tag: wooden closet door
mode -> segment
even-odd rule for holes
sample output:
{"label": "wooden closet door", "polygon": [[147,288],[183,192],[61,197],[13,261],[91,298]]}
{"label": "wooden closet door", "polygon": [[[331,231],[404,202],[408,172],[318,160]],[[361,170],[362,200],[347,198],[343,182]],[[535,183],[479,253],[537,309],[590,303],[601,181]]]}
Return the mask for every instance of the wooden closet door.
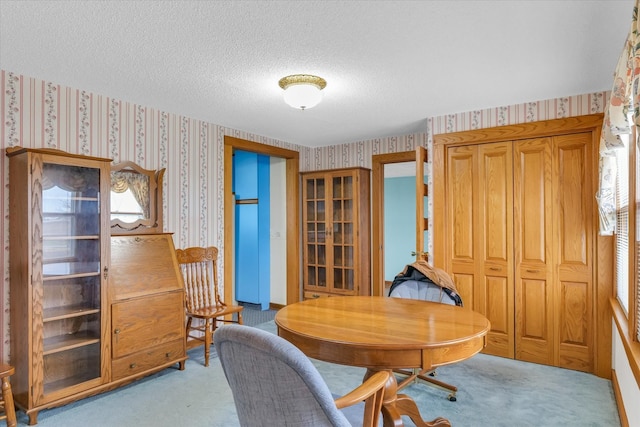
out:
{"label": "wooden closet door", "polygon": [[[610,237],[597,235],[597,211],[593,196],[597,185],[597,149],[602,123],[602,114],[584,116],[434,135],[433,141],[434,265],[453,273],[465,305],[484,314],[490,319],[492,328],[485,353],[509,356],[521,360],[595,373],[604,378],[610,378],[611,343],[611,321],[609,300],[612,294],[611,248]],[[510,209],[507,195],[504,204],[512,213],[512,260],[502,261],[500,204],[497,159],[491,148],[484,152],[483,148],[502,143],[512,144],[512,204]],[[513,355],[500,353],[501,338],[509,339],[508,324],[513,323]],[[513,284],[513,314],[509,315],[509,304],[501,305],[502,293],[509,293],[509,273]],[[503,279],[500,267],[507,265],[507,276]],[[481,171],[490,164],[493,172]],[[501,324],[503,318],[509,319],[505,328]]]}
{"label": "wooden closet door", "polygon": [[554,325],[556,336],[556,353],[554,357],[554,366],[589,372],[593,372],[593,330],[593,228],[593,193],[591,175],[593,173],[590,132],[577,134],[554,137],[553,158],[555,207],[554,234],[557,238],[553,243],[557,266],[556,277]]}
{"label": "wooden closet door", "polygon": [[512,142],[503,142],[478,145],[478,218],[481,235],[477,242],[478,246],[480,274],[477,282],[482,289],[485,315],[492,323],[485,353],[514,358],[514,299],[513,264],[513,211]]}
{"label": "wooden closet door", "polygon": [[552,364],[554,349],[554,311],[553,260],[553,216],[554,206],[552,192],[551,141],[547,138],[517,141],[514,148],[514,220],[516,333],[516,359],[545,364]]}
{"label": "wooden closet door", "polygon": [[477,283],[478,270],[476,266],[477,250],[475,243],[480,237],[477,227],[476,211],[477,201],[476,179],[477,147],[473,146],[450,147],[446,152],[446,218],[444,222],[446,228],[447,254],[445,258],[449,264],[445,269],[452,274],[464,305],[485,314],[483,293]]}
{"label": "wooden closet door", "polygon": [[516,144],[514,159],[514,201],[516,312],[516,359],[590,372],[593,368],[592,346],[593,340],[593,299],[592,216],[592,185],[587,173],[591,170],[591,133],[584,133],[522,141]]}
{"label": "wooden closet door", "polygon": [[491,321],[491,330],[488,334],[485,353],[508,357],[514,356],[513,302],[513,277],[511,273],[513,267],[512,190],[512,165],[511,142],[472,146],[453,147],[447,150],[447,221],[451,263],[449,269],[453,275],[464,305],[485,315]]}

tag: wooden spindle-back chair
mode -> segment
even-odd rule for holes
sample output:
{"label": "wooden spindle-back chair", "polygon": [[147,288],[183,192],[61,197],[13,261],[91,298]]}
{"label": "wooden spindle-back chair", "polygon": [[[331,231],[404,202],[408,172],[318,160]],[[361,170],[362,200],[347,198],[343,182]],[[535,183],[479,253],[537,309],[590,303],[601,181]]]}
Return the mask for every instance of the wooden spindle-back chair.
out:
{"label": "wooden spindle-back chair", "polygon": [[[215,246],[208,247],[191,247],[183,250],[178,248],[175,253],[184,278],[186,306],[186,336],[188,349],[204,344],[205,366],[209,366],[210,347],[213,343],[213,335],[217,327],[217,322],[226,322],[243,324],[242,314],[243,306],[226,304],[221,298],[218,285],[217,272],[217,264],[218,250]],[[193,319],[198,319],[195,323]]]}

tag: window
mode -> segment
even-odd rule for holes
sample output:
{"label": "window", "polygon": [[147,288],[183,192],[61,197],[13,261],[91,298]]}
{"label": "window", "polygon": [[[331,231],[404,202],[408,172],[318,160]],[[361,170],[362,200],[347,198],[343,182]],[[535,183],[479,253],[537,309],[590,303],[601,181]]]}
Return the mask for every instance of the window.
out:
{"label": "window", "polygon": [[112,191],[110,200],[111,204],[111,219],[119,219],[126,223],[132,223],[145,218],[143,210],[139,203],[136,199],[131,189],[130,188],[125,191],[120,193]]}
{"label": "window", "polygon": [[616,226],[615,230],[616,254],[615,274],[616,280],[616,295],[627,316],[629,311],[629,218],[629,166],[628,143],[628,135],[621,135],[621,138],[625,144],[625,149],[619,149],[615,150],[617,171],[616,180]]}
{"label": "window", "polygon": [[[638,141],[636,132],[629,136],[623,134],[622,139],[626,148],[616,150],[617,175],[616,182],[616,220],[615,243],[615,280],[616,296],[627,318],[630,338],[640,342],[640,198],[640,141]],[[629,141],[635,141],[634,145]]]}

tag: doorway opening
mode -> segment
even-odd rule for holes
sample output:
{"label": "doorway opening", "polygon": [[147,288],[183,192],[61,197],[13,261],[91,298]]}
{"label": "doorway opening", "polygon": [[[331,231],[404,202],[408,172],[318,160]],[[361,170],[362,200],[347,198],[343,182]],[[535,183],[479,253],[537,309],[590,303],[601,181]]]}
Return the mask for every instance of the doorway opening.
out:
{"label": "doorway opening", "polygon": [[[385,296],[390,271],[385,271],[386,262],[385,257],[385,201],[384,197],[385,189],[385,165],[390,170],[392,166],[409,165],[414,165],[412,177],[415,181],[414,192],[415,202],[412,206],[414,214],[412,222],[415,226],[414,231],[406,238],[412,242],[408,245],[414,248],[406,254],[407,264],[411,263],[416,259],[427,259],[428,233],[426,197],[428,193],[426,182],[425,166],[427,160],[426,149],[421,146],[412,151],[375,155],[372,158],[372,238],[373,249],[372,258],[373,269],[372,273],[373,287],[373,295],[380,296]],[[393,271],[392,276],[401,271]],[[407,207],[397,207],[402,209]]]}
{"label": "doorway opening", "polygon": [[286,206],[285,210],[286,222],[286,292],[286,305],[300,300],[300,256],[299,233],[299,152],[228,136],[224,136],[224,143],[224,251],[224,298],[228,301],[234,300],[234,267],[235,263],[234,248],[234,230],[235,202],[232,189],[233,175],[233,154],[235,150],[239,150],[284,159],[285,163],[285,182]]}

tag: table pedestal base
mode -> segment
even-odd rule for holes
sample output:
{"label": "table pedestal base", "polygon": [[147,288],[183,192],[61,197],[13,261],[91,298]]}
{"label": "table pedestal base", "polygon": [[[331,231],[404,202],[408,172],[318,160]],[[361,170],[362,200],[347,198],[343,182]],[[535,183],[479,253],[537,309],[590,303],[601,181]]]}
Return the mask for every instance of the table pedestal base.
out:
{"label": "table pedestal base", "polygon": [[[403,427],[402,415],[408,416],[414,423],[417,427],[451,427],[451,423],[446,418],[438,417],[430,422],[424,421],[414,400],[409,396],[405,394],[397,394],[397,381],[392,371],[389,371],[391,375],[385,387],[385,391],[382,405],[383,427]],[[364,381],[377,371],[369,368],[365,374]]]}

